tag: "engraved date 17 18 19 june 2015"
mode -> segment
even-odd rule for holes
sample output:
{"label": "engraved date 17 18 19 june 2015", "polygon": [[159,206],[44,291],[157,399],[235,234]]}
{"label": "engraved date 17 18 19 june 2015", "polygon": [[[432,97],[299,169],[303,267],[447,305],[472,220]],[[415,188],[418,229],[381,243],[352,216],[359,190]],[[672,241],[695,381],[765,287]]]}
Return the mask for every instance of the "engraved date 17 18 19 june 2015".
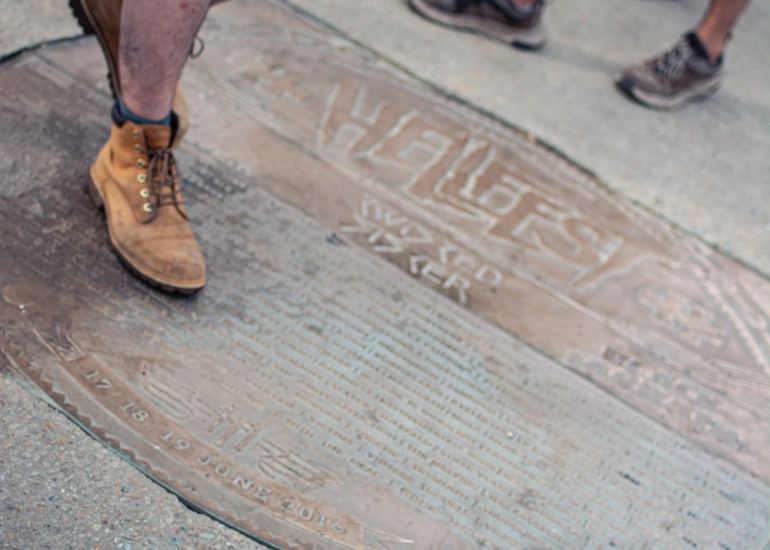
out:
{"label": "engraved date 17 18 19 june 2015", "polygon": [[[211,445],[176,423],[128,385],[95,355],[84,352],[65,327],[56,324],[51,331],[33,329],[36,339],[55,356],[61,371],[80,387],[105,410],[109,411],[130,429],[139,433],[154,450],[183,464],[186,469],[169,472],[156,465],[155,457],[147,455],[147,449],[132,449],[125,447],[125,441],[112,440],[120,450],[136,453],[134,458],[149,467],[151,474],[194,502],[202,484],[210,483],[249,502],[258,510],[352,550],[380,549],[382,543],[393,542],[409,546],[413,541],[384,533],[367,526],[362,520],[318,502],[265,474],[248,468],[219,449],[236,433],[231,429]],[[13,346],[7,336],[0,334],[0,350],[14,367],[45,384],[51,382],[32,362],[22,357],[20,349]],[[93,425],[86,404],[81,401],[71,412],[86,422],[93,429],[100,430],[99,426]],[[74,407],[67,396],[56,391],[57,383],[50,392],[66,408]],[[249,522],[259,530],[259,522],[248,518],[231,518],[227,509],[218,511],[228,520]],[[235,447],[242,451],[256,440],[248,434]],[[256,452],[260,456],[271,442],[265,442]]]}

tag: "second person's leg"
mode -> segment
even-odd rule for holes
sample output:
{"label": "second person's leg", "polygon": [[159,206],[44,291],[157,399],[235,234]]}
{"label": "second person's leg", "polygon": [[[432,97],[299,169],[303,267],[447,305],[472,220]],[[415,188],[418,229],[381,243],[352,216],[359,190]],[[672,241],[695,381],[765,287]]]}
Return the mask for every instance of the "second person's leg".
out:
{"label": "second person's leg", "polygon": [[716,62],[721,57],[727,40],[736,22],[748,4],[750,0],[712,0],[709,9],[695,31],[700,40],[707,51],[712,62]]}
{"label": "second person's leg", "polygon": [[687,33],[669,50],[644,63],[626,70],[616,82],[619,89],[640,103],[650,107],[668,109],[680,107],[688,102],[706,97],[716,90],[721,81],[723,70],[723,55],[726,41],[738,18],[748,4],[750,0],[712,0],[704,18],[695,30]]}

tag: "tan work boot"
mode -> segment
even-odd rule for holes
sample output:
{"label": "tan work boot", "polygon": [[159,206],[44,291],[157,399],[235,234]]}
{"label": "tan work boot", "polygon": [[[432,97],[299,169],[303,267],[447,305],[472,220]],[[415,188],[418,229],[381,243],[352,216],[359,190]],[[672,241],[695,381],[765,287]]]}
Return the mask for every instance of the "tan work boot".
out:
{"label": "tan work boot", "polygon": [[[108,75],[113,93],[116,99],[121,96],[121,85],[118,65],[119,51],[120,20],[123,0],[69,0],[71,10],[86,34],[96,34],[108,66]],[[178,128],[175,135],[174,147],[180,143],[189,128],[188,108],[180,87],[177,85],[173,101],[172,109],[178,117]]]}
{"label": "tan work boot", "polygon": [[191,294],[201,289],[205,283],[205,263],[197,242],[188,224],[180,190],[180,181],[171,145],[173,135],[170,127],[163,125],[138,125],[128,121],[113,123],[110,137],[90,169],[88,191],[95,205],[104,208],[111,242],[116,252],[131,271],[150,284],[165,291]]}

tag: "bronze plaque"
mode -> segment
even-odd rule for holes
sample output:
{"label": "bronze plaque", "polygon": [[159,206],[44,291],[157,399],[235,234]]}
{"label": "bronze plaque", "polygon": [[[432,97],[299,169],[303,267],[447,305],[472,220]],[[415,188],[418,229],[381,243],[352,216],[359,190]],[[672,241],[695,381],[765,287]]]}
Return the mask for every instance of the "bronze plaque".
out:
{"label": "bronze plaque", "polygon": [[754,548],[770,518],[767,457],[768,282],[613,197],[588,175],[520,134],[440,97],[357,48],[275,4],[244,1],[213,13],[203,31],[207,53],[189,65],[184,81],[195,127],[180,154],[190,215],[210,267],[210,284],[191,300],[158,294],[126,274],[108,248],[104,222],[82,191],[86,167],[108,134],[108,97],[93,87],[103,76],[94,42],[85,41],[27,55],[0,69],[0,365],[35,381],[69,414],[183,499],[261,541],[286,549],[412,550],[626,548]]}
{"label": "bronze plaque", "polygon": [[[612,194],[596,179],[527,136],[442,97],[372,55],[265,2],[235,2],[212,13],[202,33],[208,54],[189,64],[185,77],[192,111],[199,124],[192,137],[221,158],[250,170],[265,188],[298,207],[345,238],[400,266],[409,275],[518,337],[663,424],[713,452],[770,481],[770,282]],[[274,135],[318,160],[288,169],[290,151],[268,160],[262,152]]]}

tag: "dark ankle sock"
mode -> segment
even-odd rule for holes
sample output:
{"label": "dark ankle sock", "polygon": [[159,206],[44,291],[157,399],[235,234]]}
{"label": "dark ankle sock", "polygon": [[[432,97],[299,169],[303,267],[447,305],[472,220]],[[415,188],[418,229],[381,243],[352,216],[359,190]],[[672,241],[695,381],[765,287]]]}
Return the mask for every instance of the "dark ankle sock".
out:
{"label": "dark ankle sock", "polygon": [[716,66],[720,64],[722,59],[721,54],[715,61],[711,61],[710,55],[695,31],[690,31],[686,36],[687,40],[694,51],[700,56],[708,61],[712,66]]}
{"label": "dark ankle sock", "polygon": [[120,114],[124,120],[127,120],[136,124],[147,125],[147,124],[166,125],[171,125],[171,112],[164,118],[160,120],[151,120],[140,117],[127,108],[122,98],[118,98],[118,107]]}

